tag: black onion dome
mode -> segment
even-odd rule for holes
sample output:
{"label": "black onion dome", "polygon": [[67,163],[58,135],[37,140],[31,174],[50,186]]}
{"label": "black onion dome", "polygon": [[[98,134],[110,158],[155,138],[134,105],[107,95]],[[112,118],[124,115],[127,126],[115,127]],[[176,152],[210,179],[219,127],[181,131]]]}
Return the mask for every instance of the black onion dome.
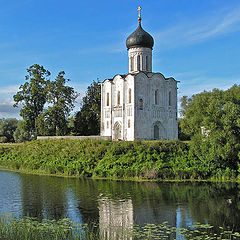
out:
{"label": "black onion dome", "polygon": [[139,23],[139,25],[137,29],[128,37],[126,41],[126,45],[129,50],[129,48],[138,47],[145,47],[150,48],[152,49],[154,44],[154,40],[152,36],[150,34],[143,30],[142,26],[141,28],[141,23]]}

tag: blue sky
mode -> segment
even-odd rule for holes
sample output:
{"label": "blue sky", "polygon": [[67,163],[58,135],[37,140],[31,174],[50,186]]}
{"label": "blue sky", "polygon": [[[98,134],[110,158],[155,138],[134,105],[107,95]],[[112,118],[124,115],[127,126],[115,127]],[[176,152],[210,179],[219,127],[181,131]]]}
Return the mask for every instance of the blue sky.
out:
{"label": "blue sky", "polygon": [[90,0],[86,1],[78,0],[9,0],[0,0],[0,117],[15,117],[19,114],[17,109],[12,108],[13,101],[12,96],[24,82],[27,68],[36,63],[42,65],[52,73],[53,80],[58,72],[64,70],[67,78],[71,79],[70,85],[74,87],[82,96],[91,82],[98,79],[102,81],[106,78],[110,78],[116,74],[124,74],[128,72],[128,60],[125,40],[136,28],[138,24],[137,6],[142,5],[142,27],[154,37],[155,43],[153,51],[153,71],[162,73],[167,77],[171,76],[180,81],[179,88],[179,98],[184,95],[190,95],[215,88],[226,89],[235,84],[240,84],[240,2],[235,0],[142,0]]}

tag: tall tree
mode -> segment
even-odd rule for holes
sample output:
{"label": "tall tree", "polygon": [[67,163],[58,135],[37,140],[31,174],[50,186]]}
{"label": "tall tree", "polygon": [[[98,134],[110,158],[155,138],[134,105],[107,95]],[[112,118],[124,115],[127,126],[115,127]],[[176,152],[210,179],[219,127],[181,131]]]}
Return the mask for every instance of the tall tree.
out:
{"label": "tall tree", "polygon": [[97,82],[93,81],[93,83],[89,86],[88,87],[85,98],[83,97],[81,110],[80,111],[76,113],[74,121],[74,128],[73,133],[76,135],[98,135],[100,132],[100,126],[101,104],[101,90],[99,85]]}
{"label": "tall tree", "polygon": [[68,132],[68,118],[70,113],[74,106],[74,102],[77,96],[77,94],[72,87],[65,85],[69,80],[64,77],[65,73],[64,71],[60,71],[58,75],[54,81],[49,82],[47,89],[47,101],[50,105],[47,110],[42,113],[39,117],[37,121],[38,130],[40,135],[66,135]]}
{"label": "tall tree", "polygon": [[34,64],[27,69],[27,73],[29,73],[25,76],[26,82],[22,85],[21,85],[17,94],[13,96],[15,102],[14,107],[19,107],[17,106],[22,105],[20,112],[20,114],[26,123],[26,127],[29,132],[33,135],[37,135],[37,119],[42,112],[45,104],[47,100],[47,87],[49,80],[50,72],[44,69],[44,67],[37,64]]}

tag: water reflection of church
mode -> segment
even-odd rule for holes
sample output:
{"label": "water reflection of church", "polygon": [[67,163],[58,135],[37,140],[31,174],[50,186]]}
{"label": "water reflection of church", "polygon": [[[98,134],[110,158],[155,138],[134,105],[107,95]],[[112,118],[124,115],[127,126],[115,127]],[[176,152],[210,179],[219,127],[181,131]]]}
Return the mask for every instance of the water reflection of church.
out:
{"label": "water reflection of church", "polygon": [[114,201],[105,197],[106,198],[103,198],[99,199],[99,226],[100,234],[103,238],[104,239],[130,239],[132,238],[128,238],[128,231],[132,229],[134,221],[133,220],[133,205],[131,199]]}
{"label": "water reflection of church", "polygon": [[[144,226],[149,223],[158,225],[166,221],[169,226],[178,228],[187,227],[187,225],[193,225],[191,218],[190,209],[182,208],[176,205],[171,204],[167,205],[166,203],[153,206],[140,205],[138,206],[135,202],[134,206],[132,199],[124,199],[114,200],[106,197],[102,197],[98,199],[99,219],[99,226],[100,234],[103,238],[107,240],[114,239],[122,239],[131,240],[133,239],[129,233],[135,226]],[[175,233],[172,233],[169,239],[183,239]]]}

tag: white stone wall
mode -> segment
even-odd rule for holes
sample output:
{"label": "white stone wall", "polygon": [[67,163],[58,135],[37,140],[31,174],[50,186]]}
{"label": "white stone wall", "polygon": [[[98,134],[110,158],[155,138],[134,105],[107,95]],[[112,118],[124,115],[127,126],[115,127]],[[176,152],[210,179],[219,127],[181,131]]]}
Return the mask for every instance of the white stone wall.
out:
{"label": "white stone wall", "polygon": [[[125,100],[124,98],[124,94],[123,94],[125,89],[124,86],[124,81],[120,75],[118,75],[114,77],[112,85],[112,91],[113,89],[112,96],[112,107],[113,105],[112,112],[112,118],[113,116],[112,124],[113,128],[112,129],[112,135],[114,139],[123,139],[124,133],[125,124],[124,123],[124,113],[123,104]],[[115,135],[115,131],[118,124],[121,130],[118,137],[116,136]],[[118,93],[120,93],[120,101],[118,104]]]}
{"label": "white stone wall", "polygon": [[[101,85],[101,136],[111,136],[112,134],[112,130],[111,132],[112,126],[112,116],[111,112],[112,104],[112,85],[111,80],[104,80],[106,81],[102,84]],[[109,93],[109,106],[107,106],[107,93]]]}
{"label": "white stone wall", "polygon": [[[176,112],[177,114],[177,82],[173,79],[165,79],[163,75],[156,73],[157,74],[150,73],[148,74],[140,73],[136,75],[135,82],[135,123],[135,139],[144,139],[148,140],[153,139],[174,139],[178,138]],[[159,136],[154,135],[154,126],[158,126],[157,127],[159,131]],[[140,109],[140,99],[144,100],[143,101],[143,110]],[[157,91],[158,100],[156,105],[155,100],[155,91]],[[171,106],[169,106],[169,93],[171,90]]]}
{"label": "white stone wall", "polygon": [[[117,75],[111,80],[105,80],[102,84],[102,90],[101,135],[104,136],[112,136],[113,141],[119,139],[130,141],[141,139],[151,140],[154,139],[175,139],[178,137],[177,114],[177,82],[172,78],[165,78],[161,73],[148,73],[140,72],[136,74],[128,74],[126,77]],[[129,101],[129,89],[131,89],[131,104]],[[107,106],[107,93],[109,93],[109,106]]]}
{"label": "white stone wall", "polygon": [[146,75],[144,73],[140,73],[136,75],[135,80],[135,135],[135,139],[150,139],[149,125],[149,121],[151,121],[150,116],[150,110],[151,102],[150,104],[151,99],[150,94],[151,96],[150,89],[150,82]]}
{"label": "white stone wall", "polygon": [[[116,140],[119,139],[130,141],[134,141],[134,77],[131,75],[129,75],[125,78],[117,74],[112,80],[108,80],[104,81],[101,85],[101,97],[102,101],[101,108],[101,136],[112,136],[112,138]],[[119,128],[119,125],[121,130],[119,136],[116,136],[116,128]],[[107,105],[107,93],[109,93],[109,100],[110,102],[108,107]],[[131,89],[131,102],[129,102],[129,89]]]}
{"label": "white stone wall", "polygon": [[[129,73],[132,73],[142,71],[152,72],[152,49],[143,47],[139,47],[135,48],[131,48],[128,50],[129,64]],[[138,64],[138,55],[139,57],[140,62]],[[131,58],[133,58],[133,64],[131,59]]]}
{"label": "white stone wall", "polygon": [[[135,97],[134,84],[134,78],[131,74],[126,77],[125,86],[125,126],[126,126],[125,131],[125,139],[128,141],[134,141],[134,123],[135,125],[134,118],[134,106],[135,102],[134,101]],[[131,89],[131,103],[129,103],[129,89]]]}
{"label": "white stone wall", "polygon": [[178,137],[178,131],[177,114],[177,82],[173,78],[169,78],[168,81],[168,91],[172,92],[171,93],[171,106],[170,104],[168,111],[169,109],[169,120],[168,135],[168,139],[177,139]]}

